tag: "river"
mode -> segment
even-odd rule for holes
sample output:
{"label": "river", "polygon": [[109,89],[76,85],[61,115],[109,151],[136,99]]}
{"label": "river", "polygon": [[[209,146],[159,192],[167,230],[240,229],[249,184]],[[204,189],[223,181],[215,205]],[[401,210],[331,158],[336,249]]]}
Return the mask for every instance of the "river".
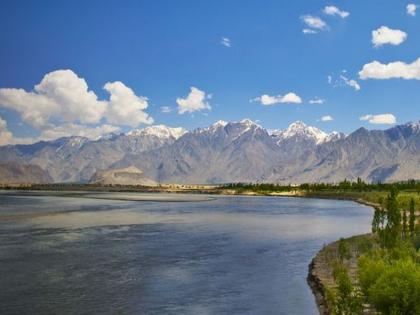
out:
{"label": "river", "polygon": [[0,192],[0,314],[284,314],[309,315],[318,314],[314,298],[306,282],[308,264],[319,249],[325,244],[342,237],[369,232],[373,209],[353,202],[322,199],[276,197],[216,196],[212,198],[183,195],[178,200],[169,194],[149,195],[136,201],[98,199],[87,196],[31,196]]}

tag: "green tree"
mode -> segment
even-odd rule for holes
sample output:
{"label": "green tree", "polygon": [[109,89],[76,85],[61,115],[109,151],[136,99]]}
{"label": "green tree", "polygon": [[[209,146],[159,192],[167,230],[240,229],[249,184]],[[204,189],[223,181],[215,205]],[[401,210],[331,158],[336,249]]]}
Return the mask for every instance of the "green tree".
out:
{"label": "green tree", "polygon": [[383,272],[373,285],[369,288],[368,292],[369,301],[373,304],[376,309],[386,315],[416,315],[420,314],[420,270],[412,260],[398,260],[395,264],[386,266],[388,267],[383,270]]}
{"label": "green tree", "polygon": [[345,239],[341,238],[340,238],[338,246],[338,251],[340,260],[342,261],[345,259],[350,259],[351,257],[350,248],[348,243]]}
{"label": "green tree", "polygon": [[404,239],[407,238],[408,231],[407,230],[407,213],[406,209],[403,210],[402,223],[402,236]]}
{"label": "green tree", "polygon": [[415,227],[416,216],[415,218],[415,203],[414,198],[411,198],[410,202],[409,217],[409,230],[410,234],[413,238],[414,235]]}
{"label": "green tree", "polygon": [[363,310],[361,294],[355,289],[348,274],[347,268],[341,263],[336,263],[333,269],[333,276],[335,281],[337,285],[337,294],[335,298],[334,309],[334,314],[345,315],[355,315],[362,314],[362,310]]}
{"label": "green tree", "polygon": [[380,229],[380,224],[381,214],[379,209],[375,208],[374,215],[372,222],[372,233],[377,233]]}
{"label": "green tree", "polygon": [[401,222],[401,214],[398,205],[398,191],[396,187],[392,186],[389,194],[386,201],[386,220],[387,220],[385,228],[380,234],[380,237],[382,245],[388,248],[392,248],[397,242],[400,236]]}

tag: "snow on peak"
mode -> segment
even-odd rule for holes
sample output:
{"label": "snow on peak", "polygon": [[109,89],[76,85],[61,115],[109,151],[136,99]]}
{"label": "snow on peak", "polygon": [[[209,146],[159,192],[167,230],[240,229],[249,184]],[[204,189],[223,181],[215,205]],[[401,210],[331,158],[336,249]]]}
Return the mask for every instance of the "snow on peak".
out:
{"label": "snow on peak", "polygon": [[246,125],[248,127],[254,126],[258,127],[262,127],[250,119],[246,118],[244,119],[242,119],[239,123]]}
{"label": "snow on peak", "polygon": [[163,138],[167,139],[172,137],[173,138],[178,139],[188,131],[181,127],[174,128],[168,127],[164,125],[156,125],[154,126],[147,127],[143,129],[136,129],[131,131],[126,134],[128,136],[154,136],[159,138]]}
{"label": "snow on peak", "polygon": [[345,138],[346,136],[345,134],[340,132],[334,131],[327,135],[327,136],[324,141],[325,142],[336,141]]}
{"label": "snow on peak", "polygon": [[99,137],[97,140],[112,140],[116,139],[119,135],[116,133],[111,132],[111,133],[106,134]]}
{"label": "snow on peak", "polygon": [[69,145],[73,147],[77,146],[79,147],[83,145],[88,139],[84,137],[78,136],[73,136],[69,138],[68,145]]}
{"label": "snow on peak", "polygon": [[322,142],[328,141],[329,135],[323,131],[315,127],[308,126],[301,121],[297,121],[289,125],[290,126],[285,130],[270,130],[269,134],[274,137],[279,138],[279,141],[290,138],[297,137],[304,139],[308,139],[312,140],[317,144],[324,143]]}
{"label": "snow on peak", "polygon": [[416,121],[418,122],[410,122],[406,125],[409,127],[414,131],[412,132],[420,132],[420,121]]}
{"label": "snow on peak", "polygon": [[212,126],[217,127],[221,127],[219,126],[224,127],[228,124],[227,122],[222,120],[219,120],[215,122]]}
{"label": "snow on peak", "polygon": [[300,136],[308,138],[313,139],[317,144],[325,141],[325,140],[328,136],[328,134],[317,128],[316,127],[308,126],[304,123],[301,121],[297,121],[293,123],[292,123],[285,132],[284,135],[287,139],[288,138],[296,136]]}

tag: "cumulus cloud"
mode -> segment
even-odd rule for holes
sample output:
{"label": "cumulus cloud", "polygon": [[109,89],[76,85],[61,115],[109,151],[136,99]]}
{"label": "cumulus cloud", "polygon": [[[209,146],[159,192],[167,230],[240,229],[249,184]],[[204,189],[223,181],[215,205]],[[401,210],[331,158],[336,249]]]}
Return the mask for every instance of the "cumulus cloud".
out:
{"label": "cumulus cloud", "polygon": [[0,89],[0,106],[14,110],[20,113],[24,121],[36,127],[40,127],[46,125],[52,118],[67,122],[77,120],[83,123],[98,123],[103,116],[106,110],[106,103],[98,100],[94,92],[89,91],[85,80],[78,77],[72,70],[59,70],[46,74],[41,82],[35,86],[33,91],[27,92],[23,89],[7,88]]}
{"label": "cumulus cloud", "polygon": [[79,135],[94,138],[120,129],[112,124],[136,127],[140,124],[150,124],[154,120],[144,111],[148,106],[148,101],[146,97],[138,96],[128,87],[119,81],[105,83],[104,88],[110,95],[109,100],[100,100],[94,92],[90,90],[85,80],[77,75],[71,70],[58,70],[46,74],[39,84],[35,85],[32,91],[16,88],[0,88],[0,107],[18,112],[22,120],[36,129],[40,132],[40,136],[36,138],[13,138],[10,142],[18,141],[24,143],[38,139],[42,140],[51,139],[56,136]]}
{"label": "cumulus cloud", "polygon": [[372,31],[372,43],[373,43],[375,47],[379,47],[385,44],[395,45],[393,46],[399,45],[404,42],[407,38],[407,33],[397,29],[391,29],[386,26],[381,26],[381,27],[377,29]]}
{"label": "cumulus cloud", "polygon": [[290,92],[284,95],[276,95],[272,96],[265,94],[262,95],[251,100],[251,102],[259,102],[263,105],[273,105],[283,103],[299,104],[303,102],[302,101],[301,97],[296,94],[292,92]]}
{"label": "cumulus cloud", "polygon": [[406,6],[406,10],[407,14],[411,16],[415,16],[416,15],[416,11],[418,6],[414,4],[411,3]]}
{"label": "cumulus cloud", "polygon": [[327,27],[327,25],[325,21],[324,21],[320,18],[316,16],[308,15],[303,15],[302,17],[301,15],[301,19],[310,29],[319,30],[325,30]]}
{"label": "cumulus cloud", "polygon": [[382,114],[374,115],[368,114],[360,117],[359,119],[362,121],[367,121],[372,124],[395,124],[396,122],[396,117],[392,114],[386,113],[388,114]]}
{"label": "cumulus cloud", "polygon": [[333,117],[329,115],[326,115],[321,117],[321,121],[325,122],[332,121],[333,119]]}
{"label": "cumulus cloud", "polygon": [[221,41],[219,42],[224,46],[230,48],[232,47],[232,44],[230,39],[226,37],[222,37]]}
{"label": "cumulus cloud", "polygon": [[110,99],[108,103],[108,110],[106,114],[107,120],[111,123],[119,125],[126,125],[135,127],[142,123],[145,124],[149,124],[153,123],[153,119],[144,111],[148,106],[148,100],[146,97],[136,96],[134,92],[120,81],[109,82],[104,85],[104,89],[110,93]]}
{"label": "cumulus cloud", "polygon": [[334,6],[326,6],[323,10],[324,13],[328,15],[337,16],[342,17],[340,18],[345,18],[349,16],[350,14],[350,13],[339,9],[338,7]]}
{"label": "cumulus cloud", "polygon": [[131,126],[136,126],[141,123],[149,124],[154,121],[143,111],[148,107],[147,98],[136,96],[132,90],[119,81],[105,84],[104,89],[110,93],[110,100],[99,100],[94,92],[89,89],[85,80],[79,77],[71,70],[58,70],[46,74],[40,83],[34,86],[34,90],[28,92],[22,89],[10,88],[0,88],[0,106],[19,112],[23,120],[36,128],[40,128],[53,122],[66,123],[98,124],[102,119],[107,118],[109,122]]}
{"label": "cumulus cloud", "polygon": [[401,61],[392,62],[387,64],[383,64],[377,61],[374,61],[363,66],[362,70],[359,71],[359,77],[362,79],[388,79],[399,78],[408,80],[413,79],[420,80],[420,58],[409,64]]}
{"label": "cumulus cloud", "polygon": [[325,103],[325,99],[321,99],[321,98],[316,97],[314,98],[309,100],[309,104],[323,104]]}
{"label": "cumulus cloud", "polygon": [[178,114],[191,113],[197,111],[206,110],[210,110],[211,108],[210,104],[208,103],[207,99],[211,98],[211,94],[209,95],[195,87],[191,87],[190,92],[186,98],[177,98],[176,103],[177,101],[178,107]]}
{"label": "cumulus cloud", "polygon": [[0,117],[0,146],[12,143],[13,135],[8,129],[6,120],[5,120]]}

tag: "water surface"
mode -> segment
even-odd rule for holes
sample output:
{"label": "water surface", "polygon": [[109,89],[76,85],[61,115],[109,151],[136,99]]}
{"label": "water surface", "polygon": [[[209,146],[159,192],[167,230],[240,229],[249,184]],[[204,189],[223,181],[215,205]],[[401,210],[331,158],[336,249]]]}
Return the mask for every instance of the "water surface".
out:
{"label": "water surface", "polygon": [[193,199],[189,202],[165,201],[165,194],[158,195],[162,202],[144,201],[120,201],[70,197],[44,196],[24,196],[0,194],[0,314],[272,314],[312,315],[317,313],[314,299],[305,279],[309,262],[322,245],[342,237],[369,232],[372,213],[370,208],[353,202],[302,198],[217,196],[215,200]]}

